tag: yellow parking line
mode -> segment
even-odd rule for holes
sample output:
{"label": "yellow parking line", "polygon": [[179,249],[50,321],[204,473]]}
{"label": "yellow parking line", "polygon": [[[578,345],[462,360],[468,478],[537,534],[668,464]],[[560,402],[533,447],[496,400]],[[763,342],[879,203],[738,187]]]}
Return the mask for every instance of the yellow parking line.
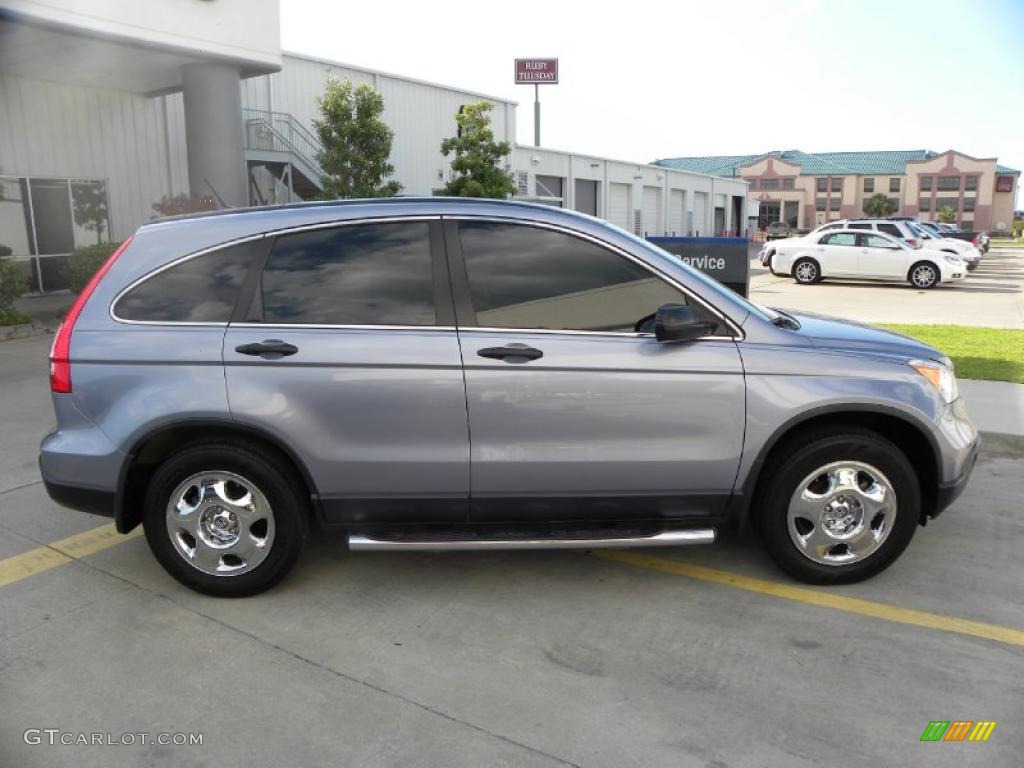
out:
{"label": "yellow parking line", "polygon": [[112,523],[110,523],[25,552],[0,561],[0,588],[7,585],[117,545],[143,534],[141,526],[126,535],[118,534]]}
{"label": "yellow parking line", "polygon": [[661,572],[725,585],[778,598],[893,622],[966,635],[1024,647],[1024,630],[996,625],[885,604],[746,576],[703,566],[654,557],[635,552],[615,550],[600,550],[592,552],[595,556]]}

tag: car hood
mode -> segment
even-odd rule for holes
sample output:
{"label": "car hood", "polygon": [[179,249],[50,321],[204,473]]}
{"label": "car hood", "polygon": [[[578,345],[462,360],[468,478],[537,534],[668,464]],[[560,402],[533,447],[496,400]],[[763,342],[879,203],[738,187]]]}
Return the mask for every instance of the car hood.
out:
{"label": "car hood", "polygon": [[855,352],[900,359],[921,358],[939,361],[951,366],[948,356],[932,346],[902,334],[858,322],[801,311],[784,310],[800,323],[801,329],[795,332],[809,340],[814,346],[844,352]]}

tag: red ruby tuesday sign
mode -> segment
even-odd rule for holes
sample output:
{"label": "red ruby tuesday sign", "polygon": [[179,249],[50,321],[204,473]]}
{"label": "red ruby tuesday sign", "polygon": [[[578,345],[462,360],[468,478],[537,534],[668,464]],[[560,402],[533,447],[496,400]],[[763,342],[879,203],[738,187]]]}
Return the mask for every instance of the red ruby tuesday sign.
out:
{"label": "red ruby tuesday sign", "polygon": [[558,58],[550,59],[515,59],[515,84],[558,84]]}

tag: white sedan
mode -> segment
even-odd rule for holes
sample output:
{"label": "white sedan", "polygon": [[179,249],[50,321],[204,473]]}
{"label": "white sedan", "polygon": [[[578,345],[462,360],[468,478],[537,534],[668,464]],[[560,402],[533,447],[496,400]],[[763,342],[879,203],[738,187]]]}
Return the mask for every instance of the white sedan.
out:
{"label": "white sedan", "polygon": [[792,275],[798,283],[811,284],[826,278],[845,278],[908,282],[915,288],[931,288],[939,283],[963,280],[968,272],[965,262],[952,253],[926,248],[915,248],[898,239],[883,233],[844,229],[813,233],[802,237],[775,241],[761,249],[761,260],[775,274]]}

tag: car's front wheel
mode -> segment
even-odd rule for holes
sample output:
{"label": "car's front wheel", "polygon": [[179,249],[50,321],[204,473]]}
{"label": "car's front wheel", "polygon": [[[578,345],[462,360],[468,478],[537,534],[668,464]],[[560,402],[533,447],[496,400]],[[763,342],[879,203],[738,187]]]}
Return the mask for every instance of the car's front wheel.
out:
{"label": "car's front wheel", "polygon": [[307,537],[308,513],[302,496],[296,491],[302,483],[250,446],[233,443],[207,443],[189,446],[159,465],[149,485],[143,516],[144,530],[151,550],[162,566],[181,583],[204,594],[226,597],[246,596],[263,591],[277,583],[293,566]]}
{"label": "car's front wheel", "polygon": [[928,262],[920,262],[912,266],[908,276],[909,281],[914,287],[922,289],[929,289],[935,286],[939,281],[939,275],[938,270],[935,265]]}
{"label": "car's front wheel", "polygon": [[772,473],[762,494],[758,524],[766,549],[781,568],[794,577],[807,583],[834,584],[857,582],[875,575],[890,565],[908,545],[918,525],[921,504],[919,484],[912,466],[898,447],[878,434],[849,427],[836,434],[811,435],[793,445],[793,451],[767,470]]}
{"label": "car's front wheel", "polygon": [[814,259],[808,258],[801,258],[794,263],[792,269],[792,274],[796,282],[803,284],[811,284],[819,282],[821,278],[820,266]]}

